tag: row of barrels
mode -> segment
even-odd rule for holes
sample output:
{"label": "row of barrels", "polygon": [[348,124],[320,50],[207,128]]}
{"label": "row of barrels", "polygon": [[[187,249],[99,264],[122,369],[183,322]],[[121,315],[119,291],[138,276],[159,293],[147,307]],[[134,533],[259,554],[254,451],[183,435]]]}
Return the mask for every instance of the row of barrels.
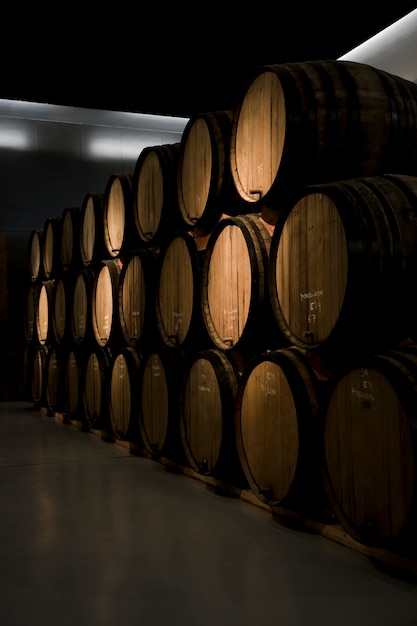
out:
{"label": "row of barrels", "polygon": [[[272,505],[292,506],[305,515],[315,514],[327,499],[348,532],[364,543],[395,543],[398,537],[408,533],[415,514],[416,441],[414,347],[393,350],[395,334],[400,340],[409,337],[408,306],[412,306],[415,281],[416,180],[411,176],[389,175],[309,187],[291,211],[282,214],[271,236],[259,213],[224,218],[214,227],[204,251],[198,251],[193,236],[187,232],[173,233],[158,253],[150,248],[134,250],[130,258],[101,261],[92,282],[99,294],[86,288],[87,302],[95,301],[104,314],[95,334],[88,322],[90,309],[84,305],[78,330],[90,330],[90,341],[65,341],[46,340],[34,349],[38,366],[38,397],[53,412],[60,411],[73,416],[80,416],[80,386],[84,385],[81,416],[94,428],[103,418],[115,438],[134,440],[137,435],[153,455],[172,454],[201,473],[217,474],[238,486],[246,482],[258,497]],[[266,317],[268,282],[285,266],[283,285],[306,273],[312,263],[314,277],[337,273],[337,278],[325,280],[321,294],[298,287],[293,304],[308,302],[308,315],[316,315],[323,325],[319,304],[330,287],[341,289],[341,271],[350,282],[333,325],[352,336],[362,330],[380,346],[391,339],[390,351],[364,358],[363,351],[355,353],[355,365],[324,382],[318,380],[309,344],[301,333],[298,342],[274,348],[283,338],[274,336]],[[150,298],[153,324],[146,327],[147,345],[137,331],[142,307],[131,304],[153,285]],[[243,338],[254,346],[254,356],[235,372],[234,349],[244,344]],[[222,392],[210,393],[222,380],[234,402],[223,407]],[[85,413],[87,389],[92,397],[100,400],[100,408]],[[181,385],[177,374],[184,371],[184,349],[193,364]],[[119,330],[122,310],[130,331],[122,337]],[[270,270],[271,249],[281,253],[274,270]],[[174,415],[187,413],[189,429]],[[340,347],[339,364],[347,365],[346,352]],[[318,263],[321,241],[327,241],[324,248],[322,266]],[[167,387],[164,392],[157,388],[152,374]],[[210,364],[211,382],[207,383],[207,360]],[[144,279],[139,279],[145,267],[151,270]],[[148,414],[147,426],[138,416]],[[62,273],[56,284],[70,275]]]}
{"label": "row of barrels", "polygon": [[[112,175],[103,194],[87,194],[80,209],[69,209],[31,237],[29,301],[36,304],[25,352],[28,376],[36,402],[53,413],[61,411],[119,439],[137,442],[156,458],[163,456],[240,487],[247,487],[272,507],[289,507],[308,517],[326,515],[327,505],[347,532],[363,543],[395,546],[405,538],[406,550],[415,539],[417,466],[415,412],[417,405],[416,334],[417,218],[417,85],[357,63],[327,61],[260,68],[235,111],[199,114],[190,120],[179,144],[146,148],[139,155],[134,172]],[[46,300],[45,326],[36,322],[41,299]]]}
{"label": "row of barrels", "polygon": [[[160,250],[141,248],[133,250],[125,258],[106,259],[79,271],[58,274],[56,278],[28,286],[24,325],[26,342],[46,344],[71,342],[78,345],[93,341],[101,346],[163,344],[172,348],[203,348],[210,344],[229,349],[239,346],[249,338],[249,332],[266,312],[265,266],[270,243],[270,236],[258,213],[222,220],[218,227],[228,225],[230,229],[238,232],[218,243],[221,256],[214,254],[210,268],[204,264],[208,251],[199,251],[194,237],[187,231],[173,232]],[[212,305],[202,303],[202,284],[207,284],[212,293],[206,295],[214,301]],[[204,322],[203,310],[216,319],[215,329],[212,322]],[[225,270],[230,274],[227,291],[224,284]],[[258,350],[261,345],[259,331],[255,337]],[[241,259],[245,265],[239,273],[237,266]],[[224,302],[223,293],[231,302]],[[225,267],[225,255],[229,257]],[[213,330],[210,337],[210,323]]]}
{"label": "row of barrels", "polygon": [[411,555],[415,551],[417,435],[417,348],[415,344],[362,359],[329,384],[318,379],[305,352],[293,346],[258,354],[240,374],[224,352],[214,348],[185,354],[165,348],[144,353],[130,347],[113,350],[96,346],[86,350],[39,346],[34,348],[38,401],[54,415],[61,412],[93,429],[99,429],[104,436],[128,441],[144,449],[155,459],[165,458],[240,489],[250,489],[261,501],[278,510],[283,507],[309,518],[329,522],[333,513],[349,534],[366,545],[391,547]]}
{"label": "row of barrels", "polygon": [[[91,266],[104,259],[116,259],[128,255],[132,249],[145,247],[158,248],[168,234],[182,229],[202,233],[202,241],[221,216],[223,209],[217,198],[221,195],[229,216],[251,211],[252,206],[240,199],[233,190],[230,170],[222,158],[223,166],[220,170],[216,163],[220,153],[228,150],[230,140],[224,128],[221,140],[215,133],[214,138],[207,134],[205,152],[212,155],[207,161],[204,169],[199,172],[199,191],[195,190],[196,183],[193,158],[184,159],[188,152],[184,136],[181,143],[145,147],[139,154],[134,170],[109,175],[104,191],[86,193],[80,206],[65,207],[62,213],[46,219],[42,229],[34,229],[30,235],[28,257],[28,273],[31,284],[55,278],[63,272],[80,270]],[[217,112],[204,114],[192,119],[192,125],[198,126],[202,123],[213,132],[225,119],[231,127],[230,112]],[[198,196],[192,216],[183,208],[185,200],[190,205],[190,187]],[[177,189],[176,178],[179,168],[183,172],[181,188]],[[219,193],[211,193],[212,185],[220,185]]]}
{"label": "row of barrels", "polygon": [[132,250],[124,257],[103,260],[75,272],[61,271],[56,278],[29,285],[25,331],[28,344],[34,338],[42,343],[72,341],[78,344],[90,339],[102,346],[119,343],[129,345],[161,343],[167,347],[201,349],[210,345],[226,351],[238,351],[249,356],[263,350],[292,345],[337,356],[341,350],[345,355],[367,350],[376,351],[389,348],[407,339],[417,337],[417,308],[415,294],[417,279],[417,177],[396,174],[361,178],[307,186],[287,212],[282,210],[273,231],[258,213],[223,217],[214,225],[203,250],[199,249],[196,239],[189,231],[168,232],[160,248],[142,247]]}
{"label": "row of barrels", "polygon": [[[33,281],[53,277],[57,240],[62,239],[59,261],[65,268],[72,259],[86,266],[94,260],[119,257],[133,247],[144,245],[157,246],[164,232],[182,229],[209,234],[222,214],[233,215],[261,211],[275,223],[277,211],[293,203],[295,193],[306,185],[391,173],[417,175],[417,85],[399,77],[360,63],[337,61],[317,61],[261,67],[257,69],[242,98],[233,111],[206,112],[193,116],[186,125],[180,143],[147,147],[140,152],[133,172],[110,175],[104,191],[86,194],[81,207],[68,207],[61,216],[46,221],[43,228],[33,233],[34,243],[29,272]],[[72,233],[73,221],[79,222]],[[62,237],[55,232],[60,229],[64,233]]]}

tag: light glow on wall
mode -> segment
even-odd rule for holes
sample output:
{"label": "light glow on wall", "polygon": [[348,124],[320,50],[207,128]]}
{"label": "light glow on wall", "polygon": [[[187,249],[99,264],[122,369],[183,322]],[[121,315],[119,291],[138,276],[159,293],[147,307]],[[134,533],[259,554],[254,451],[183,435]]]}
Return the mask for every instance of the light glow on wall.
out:
{"label": "light glow on wall", "polygon": [[417,83],[417,8],[399,20],[342,56],[338,60],[354,61],[367,64],[381,70],[386,71]]}
{"label": "light glow on wall", "polygon": [[120,137],[106,137],[103,131],[102,135],[88,141],[87,150],[88,156],[94,159],[109,159],[120,158],[124,160],[136,160],[141,152],[148,144],[143,141],[133,138],[131,139],[125,138],[121,141]]}
{"label": "light glow on wall", "polygon": [[[30,151],[45,150],[46,143],[51,150],[51,143],[59,134],[59,125],[66,127],[64,132],[74,137],[78,134],[83,155],[92,160],[113,160],[134,161],[146,146],[180,142],[184,127],[188,123],[188,118],[79,108],[41,103],[0,99],[0,148]],[[65,142],[61,145],[68,151],[68,147]],[[56,151],[56,144],[52,147]]]}
{"label": "light glow on wall", "polygon": [[19,128],[0,128],[0,149],[4,148],[8,149],[17,150],[24,150],[28,149],[31,145],[31,139],[30,134]]}

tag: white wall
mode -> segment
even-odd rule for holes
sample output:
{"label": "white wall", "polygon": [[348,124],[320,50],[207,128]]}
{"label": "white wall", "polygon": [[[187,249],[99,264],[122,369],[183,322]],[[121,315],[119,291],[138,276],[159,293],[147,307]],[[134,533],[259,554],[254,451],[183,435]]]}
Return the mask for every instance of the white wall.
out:
{"label": "white wall", "polygon": [[133,171],[137,159],[143,148],[154,145],[169,144],[180,142],[183,130],[188,120],[183,118],[94,110],[0,99],[0,233],[27,233],[36,228],[41,229],[48,217],[60,215],[67,206],[80,206],[86,193],[104,190],[108,179],[114,173]]}
{"label": "white wall", "polygon": [[378,69],[383,70],[417,83],[417,8],[379,33],[339,58],[339,60],[349,60],[368,64]]}

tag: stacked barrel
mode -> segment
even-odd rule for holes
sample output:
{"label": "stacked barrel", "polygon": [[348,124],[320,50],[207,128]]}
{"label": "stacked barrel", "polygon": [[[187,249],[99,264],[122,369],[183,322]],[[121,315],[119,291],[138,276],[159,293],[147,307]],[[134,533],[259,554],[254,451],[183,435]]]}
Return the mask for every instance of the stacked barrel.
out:
{"label": "stacked barrel", "polygon": [[[87,194],[80,210],[69,209],[30,236],[31,275],[25,332],[33,354],[38,353],[33,396],[35,403],[85,421],[91,427],[110,431],[114,438],[136,443],[155,458],[168,459],[236,487],[248,489],[274,510],[287,508],[305,516],[334,516],[347,531],[362,543],[394,545],[409,534],[417,514],[416,354],[417,202],[417,84],[357,62],[320,61],[260,67],[234,111],[206,112],[190,118],[179,144],[147,147],[138,156],[134,172],[112,175],[102,194]],[[54,405],[44,393],[52,354],[62,382]],[[61,260],[47,271],[45,252],[55,247],[55,221],[59,230]],[[41,302],[45,302],[45,319],[39,321]]]}

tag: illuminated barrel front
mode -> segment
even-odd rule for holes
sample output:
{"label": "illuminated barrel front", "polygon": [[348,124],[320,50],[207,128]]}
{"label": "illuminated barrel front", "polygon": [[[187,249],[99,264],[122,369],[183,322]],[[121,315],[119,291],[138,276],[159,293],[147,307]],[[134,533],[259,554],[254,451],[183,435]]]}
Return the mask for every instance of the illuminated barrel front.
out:
{"label": "illuminated barrel front", "polygon": [[35,229],[31,233],[29,237],[28,248],[28,270],[30,282],[34,283],[38,282],[44,278],[43,267],[43,261],[42,257],[43,251],[43,231]]}
{"label": "illuminated barrel front", "polygon": [[132,187],[134,227],[141,245],[158,245],[164,237],[185,226],[178,205],[176,181],[179,147],[179,143],[145,147],[140,153],[134,169]]}
{"label": "illuminated barrel front", "polygon": [[417,177],[399,175],[368,177],[310,186],[303,189],[291,209],[284,213],[278,221],[271,242],[268,276],[271,306],[279,327],[291,343],[300,347],[314,349],[324,346],[347,351],[367,349],[385,349],[415,335],[417,315],[415,292],[417,272]]}
{"label": "illuminated barrel front", "polygon": [[208,341],[207,332],[203,322],[201,304],[201,262],[195,241],[191,234],[185,231],[174,233],[167,240],[159,256],[156,281],[155,312],[158,332],[163,345],[172,348],[186,348],[199,349],[207,346]]}
{"label": "illuminated barrel front", "polygon": [[91,309],[92,327],[95,340],[99,346],[104,347],[113,344],[117,344],[120,338],[120,329],[118,313],[118,290],[120,271],[120,266],[119,261],[110,259],[102,261],[96,271],[92,291]]}
{"label": "illuminated barrel front", "polygon": [[319,417],[320,395],[316,377],[304,355],[293,346],[260,354],[252,359],[240,378],[235,403],[235,429],[238,454],[246,478],[253,492],[260,500],[269,504],[291,508],[309,515],[318,514],[324,502],[320,473],[321,453],[321,434]]}
{"label": "illuminated barrel front", "polygon": [[326,60],[263,66],[259,68],[234,112],[231,143],[231,170],[237,190],[245,201],[269,203],[277,207],[283,206],[295,190],[307,184],[394,172],[404,174],[415,174],[417,162],[417,146],[415,140],[409,140],[417,133],[417,85],[411,82],[365,64],[343,61]]}
{"label": "illuminated barrel front", "polygon": [[71,277],[61,276],[56,278],[53,285],[51,308],[51,321],[53,342],[60,345],[64,343],[68,340],[69,314],[69,304],[71,289]]}
{"label": "illuminated barrel front", "polygon": [[230,168],[230,142],[233,111],[204,112],[189,119],[181,138],[177,176],[178,201],[183,219],[188,228],[198,228],[210,232],[223,214],[234,215],[244,212],[244,205],[234,186]]}
{"label": "illuminated barrel front", "polygon": [[44,281],[37,286],[35,298],[35,321],[37,338],[39,343],[43,345],[48,345],[52,343],[52,334],[51,311],[53,295],[54,280],[47,280],[49,281]]}
{"label": "illuminated barrel front", "polygon": [[112,174],[108,179],[104,193],[103,225],[104,229],[104,241],[107,252],[106,258],[114,259],[125,253],[132,245],[134,230],[132,203],[132,182],[133,174],[130,172],[124,172],[119,174]]}
{"label": "illuminated barrel front", "polygon": [[84,197],[81,209],[79,235],[79,241],[80,259],[82,266],[88,267],[105,258],[111,258],[105,245],[104,238],[104,192],[94,192],[92,193],[87,193]]}
{"label": "illuminated barrel front", "polygon": [[271,236],[258,214],[251,214],[222,219],[211,232],[205,252],[202,276],[202,303],[204,320],[211,339],[216,347],[223,350],[239,349],[249,353],[262,351],[269,343],[275,341],[271,331],[267,275]]}
{"label": "illuminated barrel front", "polygon": [[118,315],[122,340],[126,345],[135,346],[140,345],[145,346],[154,344],[156,336],[155,311],[155,295],[156,267],[158,256],[157,252],[149,249],[143,248],[131,252],[126,258],[120,273],[118,284]]}

